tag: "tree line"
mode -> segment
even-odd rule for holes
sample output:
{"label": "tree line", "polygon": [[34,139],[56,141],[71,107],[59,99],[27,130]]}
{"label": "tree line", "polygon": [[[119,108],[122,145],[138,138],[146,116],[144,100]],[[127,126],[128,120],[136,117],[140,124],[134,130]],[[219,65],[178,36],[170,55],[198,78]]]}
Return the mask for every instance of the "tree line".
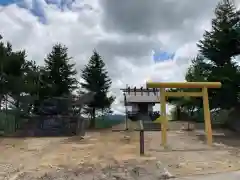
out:
{"label": "tree line", "polygon": [[[97,51],[94,50],[93,53],[88,62],[81,71],[80,77],[78,78],[76,67],[68,53],[68,49],[65,45],[57,43],[52,48],[51,52],[48,53],[44,59],[44,65],[40,66],[33,60],[28,60],[26,50],[14,51],[10,42],[4,43],[1,39],[0,46],[0,101],[1,109],[4,109],[3,104],[10,106],[21,111],[22,109],[26,113],[37,113],[40,104],[47,99],[57,97],[68,97],[71,95],[80,96],[87,92],[94,92],[96,93],[93,101],[84,108],[85,112],[91,115],[92,119],[90,125],[94,128],[95,122],[96,112],[111,112],[111,105],[116,98],[112,96],[107,96],[112,82],[108,75],[108,71],[102,58]],[[80,83],[78,79],[82,79]]]}
{"label": "tree line", "polygon": [[[14,51],[10,42],[5,43],[0,39],[0,105],[4,102],[8,102],[17,109],[22,109],[25,104],[27,113],[36,112],[40,104],[47,98],[68,96],[77,93],[79,97],[83,93],[91,91],[96,92],[93,102],[84,109],[86,113],[90,114],[92,118],[91,125],[93,127],[95,118],[97,113],[111,112],[111,105],[115,99],[115,97],[107,95],[112,82],[108,75],[108,71],[102,58],[95,49],[88,62],[81,71],[79,79],[76,67],[68,53],[68,48],[62,44],[55,44],[50,52],[46,56],[44,60],[44,65],[40,66],[33,60],[28,60],[26,50]],[[212,20],[212,26],[211,30],[205,32],[202,39],[198,41],[197,45],[199,50],[197,56],[193,59],[191,65],[186,72],[185,80],[189,82],[219,81],[223,84],[221,89],[209,89],[210,109],[229,109],[239,106],[240,102],[240,67],[236,57],[240,55],[240,12],[236,7],[232,0],[223,0],[217,4],[215,11],[215,16]],[[168,102],[176,105],[176,108],[191,115],[194,111],[202,109],[202,98],[190,98],[169,98]],[[168,91],[198,91],[198,89],[171,89]],[[27,104],[23,97],[31,97]],[[83,81],[79,82],[80,76]]]}
{"label": "tree line", "polygon": [[[185,80],[189,82],[203,82],[207,81],[214,82],[222,82],[222,88],[218,89],[209,89],[209,100],[211,109],[229,109],[239,107],[240,103],[240,69],[238,56],[240,55],[240,12],[232,0],[221,0],[215,9],[215,16],[211,22],[211,30],[205,31],[202,39],[198,41],[197,45],[198,49],[198,55],[193,59],[190,67],[189,67],[185,76]],[[177,108],[177,111],[182,111],[191,116],[194,111],[202,109],[203,106],[201,98],[187,98],[170,98],[168,102],[175,104]],[[168,91],[181,91],[185,89],[171,89]],[[184,91],[198,91],[198,89],[188,89]]]}

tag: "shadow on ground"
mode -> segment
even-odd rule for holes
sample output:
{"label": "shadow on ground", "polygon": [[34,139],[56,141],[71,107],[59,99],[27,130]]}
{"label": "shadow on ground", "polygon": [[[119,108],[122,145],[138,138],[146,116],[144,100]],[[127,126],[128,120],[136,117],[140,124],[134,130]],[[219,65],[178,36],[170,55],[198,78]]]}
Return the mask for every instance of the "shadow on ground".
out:
{"label": "shadow on ground", "polygon": [[[32,130],[26,129],[22,129],[24,130],[20,130],[12,134],[5,135],[1,135],[0,137],[0,141],[1,139],[12,138],[40,138],[63,137],[74,137],[74,136],[78,137],[79,136],[75,134],[77,133],[71,132],[60,131],[59,129],[53,130],[55,129],[50,129],[46,130],[42,129],[30,129]],[[86,132],[103,132],[111,130],[111,128],[99,129],[95,128],[97,129],[87,129]]]}
{"label": "shadow on ground", "polygon": [[71,137],[75,135],[76,134],[70,133],[58,132],[50,131],[34,130],[27,130],[23,131],[20,131],[12,134],[4,135],[0,136],[0,139],[13,138],[28,138],[32,137],[36,138],[53,137]]}

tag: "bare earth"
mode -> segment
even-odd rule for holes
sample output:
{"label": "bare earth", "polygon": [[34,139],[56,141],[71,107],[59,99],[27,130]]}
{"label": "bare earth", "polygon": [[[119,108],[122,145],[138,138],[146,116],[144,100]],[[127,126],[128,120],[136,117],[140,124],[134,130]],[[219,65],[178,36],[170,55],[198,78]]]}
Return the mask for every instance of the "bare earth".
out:
{"label": "bare earth", "polygon": [[160,145],[161,132],[153,132],[145,133],[145,147],[146,155],[141,157],[139,154],[139,137],[138,132],[113,132],[109,130],[107,131],[93,132],[89,132],[84,140],[77,137],[43,138],[4,138],[0,139],[0,179],[13,180],[34,180],[38,179],[47,180],[53,179],[62,180],[77,180],[118,179],[126,180],[135,179],[147,179],[152,180],[163,179],[167,172],[167,170],[176,177],[181,177],[193,175],[214,173],[240,170],[240,155],[237,147],[233,147],[217,144],[210,148],[197,138],[194,133],[170,131],[168,135],[168,139],[169,145],[167,149],[163,149]]}

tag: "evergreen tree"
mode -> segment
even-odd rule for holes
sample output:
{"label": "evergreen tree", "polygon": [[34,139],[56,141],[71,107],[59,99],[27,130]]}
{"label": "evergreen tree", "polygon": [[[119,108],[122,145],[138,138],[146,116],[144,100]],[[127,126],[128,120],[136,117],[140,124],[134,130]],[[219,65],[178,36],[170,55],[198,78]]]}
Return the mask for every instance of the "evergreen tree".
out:
{"label": "evergreen tree", "polygon": [[45,63],[44,70],[42,70],[41,78],[42,88],[42,96],[44,95],[52,97],[57,97],[65,95],[69,95],[73,90],[77,88],[77,81],[75,77],[74,77],[77,73],[74,67],[76,65],[72,63],[70,63],[71,58],[68,55],[68,50],[66,46],[59,44],[57,44],[53,46],[51,53],[48,54],[46,60],[45,58]]}
{"label": "evergreen tree", "polygon": [[[10,43],[7,43],[6,45],[2,42],[0,42],[0,106],[2,101],[2,100],[5,94],[7,94],[8,91],[7,86],[7,76],[6,72],[7,68],[6,67],[8,62],[8,58],[9,58],[12,52],[12,47]],[[2,39],[2,35],[0,38],[1,39]]]}
{"label": "evergreen tree", "polygon": [[198,45],[200,53],[206,58],[212,61],[213,65],[218,66],[223,66],[228,63],[231,63],[231,58],[237,55],[239,55],[240,51],[240,35],[239,30],[240,24],[240,12],[236,10],[236,8],[232,0],[222,0],[217,6],[215,10],[215,17],[212,21],[212,31],[205,31],[203,36],[203,40],[199,41]]}
{"label": "evergreen tree", "polygon": [[[185,77],[186,81],[190,82],[205,81],[219,81],[223,84],[221,89],[209,89],[210,108],[215,108],[219,107],[225,109],[229,108],[234,107],[239,104],[240,86],[240,69],[239,65],[237,65],[234,57],[240,54],[240,19],[239,12],[237,11],[233,1],[229,0],[222,0],[217,6],[215,10],[215,17],[212,21],[212,29],[204,32],[203,39],[199,41],[198,45],[199,49],[199,54],[196,58],[192,60],[192,65],[189,67]],[[196,98],[189,98],[191,103],[186,103],[186,98],[168,98],[169,102],[178,105],[180,105],[186,109],[190,109],[189,105],[194,106],[195,110],[202,108],[202,99]],[[178,91],[182,89],[172,89],[171,91]],[[196,88],[191,90],[196,91]]]}
{"label": "evergreen tree", "polygon": [[212,108],[218,107],[225,108],[229,108],[234,106],[239,103],[240,81],[240,76],[239,67],[234,60],[234,57],[240,54],[240,34],[239,30],[240,16],[239,12],[237,11],[233,1],[229,0],[222,0],[217,6],[215,10],[215,17],[212,21],[212,27],[211,31],[205,31],[203,38],[204,39],[199,41],[198,45],[200,53],[203,57],[202,64],[197,64],[196,66],[201,66],[202,69],[206,68],[202,65],[204,64],[208,64],[208,72],[210,68],[210,74],[206,77],[208,81],[220,81],[222,84],[222,88],[209,90],[209,95],[212,100]]}
{"label": "evergreen tree", "polygon": [[105,68],[105,64],[100,56],[95,50],[88,63],[84,68],[82,71],[82,75],[81,76],[84,81],[85,82],[80,83],[82,88],[89,92],[90,91],[94,92],[96,93],[94,99],[94,101],[90,104],[87,107],[91,109],[91,113],[92,117],[91,120],[90,127],[95,127],[95,120],[96,112],[97,110],[101,110],[102,112],[107,109],[109,109],[115,98],[112,96],[107,97],[107,94],[112,83],[111,79],[109,78],[107,70]]}
{"label": "evergreen tree", "polygon": [[2,41],[0,44],[0,103],[1,103],[3,96],[7,95],[12,97],[13,98],[18,102],[21,93],[24,92],[24,76],[26,64],[26,55],[25,51],[18,51],[14,52],[12,49],[12,45],[9,42],[5,45]]}
{"label": "evergreen tree", "polygon": [[40,68],[36,63],[35,61],[27,61],[26,63],[24,76],[25,88],[25,92],[28,94],[32,96],[38,96],[39,92],[40,84],[39,80],[40,78]]}

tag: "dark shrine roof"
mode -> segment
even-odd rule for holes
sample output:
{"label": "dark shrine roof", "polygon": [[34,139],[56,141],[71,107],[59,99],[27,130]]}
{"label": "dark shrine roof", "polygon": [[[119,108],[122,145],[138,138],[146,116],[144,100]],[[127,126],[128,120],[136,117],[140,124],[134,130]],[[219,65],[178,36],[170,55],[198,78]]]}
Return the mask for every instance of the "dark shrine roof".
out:
{"label": "dark shrine roof", "polygon": [[135,88],[137,87],[132,88],[128,87],[129,88],[119,89],[122,90],[124,92],[159,92],[159,89],[155,88],[146,88],[140,87],[142,88]]}

